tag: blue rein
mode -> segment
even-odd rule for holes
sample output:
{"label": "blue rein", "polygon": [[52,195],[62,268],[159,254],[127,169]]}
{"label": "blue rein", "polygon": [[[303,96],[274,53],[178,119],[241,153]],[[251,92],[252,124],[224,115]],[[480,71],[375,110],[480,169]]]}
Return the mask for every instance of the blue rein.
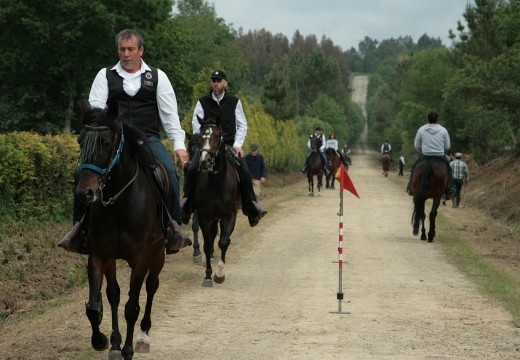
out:
{"label": "blue rein", "polygon": [[[121,136],[118,148],[108,167],[105,169],[100,168],[96,165],[88,163],[84,164],[82,164],[79,168],[80,173],[83,169],[87,169],[92,170],[98,173],[105,179],[108,175],[111,170],[118,162],[120,158],[120,155],[123,149],[124,143],[124,138],[123,125],[121,122]],[[104,180],[103,183],[105,182]]]}

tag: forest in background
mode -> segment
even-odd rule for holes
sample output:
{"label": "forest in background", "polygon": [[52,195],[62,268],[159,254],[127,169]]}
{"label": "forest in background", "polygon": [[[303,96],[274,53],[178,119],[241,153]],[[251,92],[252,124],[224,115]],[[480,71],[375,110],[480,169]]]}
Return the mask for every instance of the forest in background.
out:
{"label": "forest in background", "polygon": [[[350,80],[353,74],[366,73],[370,78],[367,108],[370,143],[376,148],[385,140],[392,144],[395,151],[414,157],[413,140],[417,128],[423,124],[429,111],[438,111],[443,125],[450,131],[453,152],[471,153],[476,162],[484,163],[505,153],[518,155],[520,81],[518,68],[520,63],[520,0],[476,0],[468,5],[459,22],[450,33],[452,44],[448,47],[424,33],[416,42],[409,36],[379,40],[365,37],[356,48],[343,50],[327,37],[303,36],[297,29],[291,39],[262,29],[248,31],[236,30],[217,14],[212,4],[205,0],[129,0],[124,2],[115,0],[17,1],[0,0],[0,14],[3,80],[0,85],[0,193],[4,204],[10,207],[17,199],[12,193],[29,187],[25,181],[22,187],[17,183],[29,178],[37,186],[38,168],[44,167],[40,147],[20,154],[18,142],[34,136],[12,136],[13,132],[29,132],[47,136],[75,133],[80,129],[80,100],[88,96],[92,80],[99,69],[117,63],[115,36],[122,28],[135,28],[143,34],[145,41],[144,61],[165,71],[174,86],[184,130],[191,131],[191,114],[197,98],[209,90],[209,74],[217,68],[225,71],[230,81],[230,91],[239,95],[245,104],[246,114],[250,124],[247,143],[260,142],[270,172],[293,171],[300,166],[306,150],[306,139],[316,126],[321,126],[327,134],[335,132],[341,144],[357,141],[365,122],[360,109],[350,101]],[[14,166],[32,161],[39,162],[39,166]],[[58,176],[73,179],[57,171]]]}

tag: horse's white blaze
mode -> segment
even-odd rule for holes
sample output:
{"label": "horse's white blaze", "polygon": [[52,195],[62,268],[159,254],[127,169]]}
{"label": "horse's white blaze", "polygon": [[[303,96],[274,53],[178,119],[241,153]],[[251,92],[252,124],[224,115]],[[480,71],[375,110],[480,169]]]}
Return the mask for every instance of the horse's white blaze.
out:
{"label": "horse's white blaze", "polygon": [[209,141],[211,136],[213,132],[213,128],[207,128],[202,136],[203,140],[201,144],[201,153],[200,160],[205,160],[209,157],[210,143]]}

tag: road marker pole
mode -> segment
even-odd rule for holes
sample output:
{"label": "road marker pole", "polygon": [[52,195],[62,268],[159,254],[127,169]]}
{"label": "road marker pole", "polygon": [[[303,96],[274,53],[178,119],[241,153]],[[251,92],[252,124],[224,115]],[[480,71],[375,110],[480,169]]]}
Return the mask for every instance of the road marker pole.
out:
{"label": "road marker pole", "polygon": [[343,275],[342,277],[343,261],[343,187],[340,187],[340,206],[338,214],[339,216],[339,238],[338,253],[339,275],[339,283],[337,295],[338,305],[338,311],[332,311],[329,313],[340,314],[351,314],[351,312],[342,310],[342,303],[344,296],[342,286],[342,281]]}

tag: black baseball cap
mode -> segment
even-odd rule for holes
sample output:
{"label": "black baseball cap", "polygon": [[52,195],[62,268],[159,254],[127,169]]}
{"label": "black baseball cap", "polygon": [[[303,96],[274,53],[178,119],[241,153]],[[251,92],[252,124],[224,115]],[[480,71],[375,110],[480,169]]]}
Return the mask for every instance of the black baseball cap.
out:
{"label": "black baseball cap", "polygon": [[216,70],[211,76],[211,79],[218,79],[227,80],[226,76],[224,72],[220,70]]}

